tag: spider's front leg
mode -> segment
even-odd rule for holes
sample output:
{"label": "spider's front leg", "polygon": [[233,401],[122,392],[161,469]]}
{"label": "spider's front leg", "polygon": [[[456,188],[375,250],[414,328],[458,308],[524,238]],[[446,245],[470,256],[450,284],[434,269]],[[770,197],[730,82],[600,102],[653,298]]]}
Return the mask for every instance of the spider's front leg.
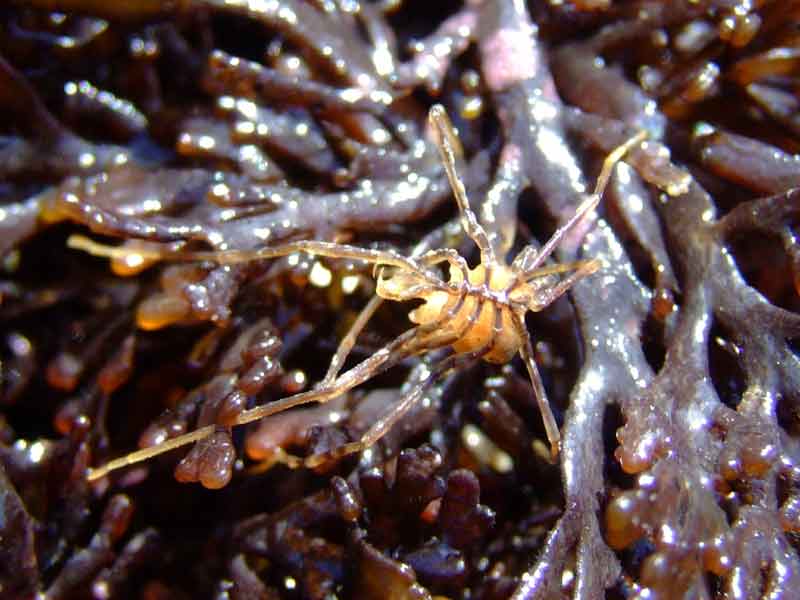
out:
{"label": "spider's front leg", "polygon": [[346,334],[341,340],[333,357],[332,358],[325,376],[316,388],[322,389],[331,385],[338,375],[353,348],[358,337],[366,325],[381,305],[384,299],[376,295],[371,298],[361,311]]}
{"label": "spider's front leg", "polygon": [[566,267],[561,269],[551,268],[546,267],[541,269],[537,269],[525,274],[523,278],[527,281],[535,280],[535,278],[558,272],[574,271],[552,287],[538,293],[534,301],[530,306],[530,310],[539,311],[551,304],[565,293],[579,281],[592,274],[598,271],[601,265],[600,261],[596,259],[586,259],[588,260],[579,261],[565,265],[554,265],[554,267]]}
{"label": "spider's front leg", "polygon": [[370,264],[387,265],[412,271],[418,269],[415,261],[392,250],[378,250],[331,242],[312,240],[300,240],[277,245],[245,250],[195,251],[147,248],[132,249],[99,243],[82,235],[76,234],[70,236],[67,241],[67,246],[98,257],[114,259],[127,259],[135,255],[147,260],[159,261],[163,260],[184,262],[193,261],[203,261],[214,262],[221,265],[246,263],[258,260],[273,259],[297,253],[304,253],[310,256],[319,256],[340,259],[362,260]]}
{"label": "spider's front leg", "polygon": [[463,151],[453,126],[443,106],[438,104],[432,107],[429,112],[429,122],[434,133],[434,137],[441,156],[442,162],[458,206],[464,231],[477,244],[481,257],[481,263],[485,265],[497,263],[494,250],[485,231],[478,221],[476,216],[470,207],[464,184],[457,171],[456,162],[462,158]]}
{"label": "spider's front leg", "polygon": [[593,191],[578,207],[569,220],[556,230],[540,250],[530,245],[525,247],[516,257],[512,266],[515,269],[527,272],[540,267],[553,252],[566,235],[590,215],[599,204],[616,165],[633,147],[641,143],[647,136],[647,131],[641,131],[613,150],[605,159]]}

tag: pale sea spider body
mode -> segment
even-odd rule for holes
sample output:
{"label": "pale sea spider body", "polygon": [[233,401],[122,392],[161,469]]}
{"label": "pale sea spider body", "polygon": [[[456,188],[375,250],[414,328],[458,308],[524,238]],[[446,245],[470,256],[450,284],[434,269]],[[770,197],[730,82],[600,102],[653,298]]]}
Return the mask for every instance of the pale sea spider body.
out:
{"label": "pale sea spider body", "polygon": [[[529,244],[509,264],[496,256],[487,235],[469,205],[464,187],[455,167],[462,150],[444,107],[437,105],[430,110],[429,119],[459,210],[462,227],[480,250],[480,262],[472,269],[457,251],[449,248],[429,250],[421,255],[407,257],[391,250],[376,250],[315,240],[298,241],[251,251],[187,252],[157,252],[141,258],[176,260],[207,260],[225,264],[284,256],[299,252],[315,256],[363,260],[374,265],[377,273],[376,296],[366,305],[332,358],[326,377],[313,389],[244,411],[222,426],[246,424],[303,404],[328,402],[409,357],[445,347],[451,352],[431,368],[429,375],[389,408],[359,439],[322,454],[299,458],[282,452],[280,460],[292,467],[313,467],[371,447],[423,397],[428,387],[445,373],[479,360],[502,365],[519,353],[527,369],[554,458],[558,452],[560,436],[535,360],[530,334],[525,325],[525,313],[544,309],[580,280],[595,272],[601,264],[592,259],[563,264],[543,265],[564,237],[595,210],[614,166],[628,150],[645,138],[642,132],[617,148],[605,160],[594,191],[540,249]],[[422,300],[408,315],[415,326],[357,365],[340,374],[341,369],[358,336],[383,300],[399,301]],[[93,481],[114,470],[211,436],[219,425],[209,425],[124,456],[89,471],[88,478]],[[126,258],[133,250],[104,246],[80,236],[72,236],[69,245],[99,256]],[[444,280],[435,268],[445,262],[449,267],[449,278]]]}

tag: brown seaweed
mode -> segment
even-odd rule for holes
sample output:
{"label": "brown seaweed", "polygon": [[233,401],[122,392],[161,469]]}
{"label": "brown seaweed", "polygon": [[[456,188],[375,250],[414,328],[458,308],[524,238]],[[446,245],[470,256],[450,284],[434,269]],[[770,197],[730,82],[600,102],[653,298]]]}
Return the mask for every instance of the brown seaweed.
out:
{"label": "brown seaweed", "polygon": [[[0,394],[0,598],[516,598],[790,598],[798,585],[800,513],[798,435],[800,305],[798,85],[800,4],[794,0],[517,2],[510,0],[431,3],[303,0],[135,2],[15,0],[0,10]],[[465,187],[496,252],[514,255],[524,244],[542,242],[575,211],[608,152],[642,129],[650,139],[617,168],[595,221],[560,247],[559,261],[596,257],[604,267],[527,325],[564,443],[559,464],[550,464],[541,423],[522,364],[475,366],[444,379],[369,452],[319,469],[292,471],[274,461],[276,449],[309,456],[357,439],[388,403],[426,376],[436,356],[409,359],[397,370],[327,405],[268,418],[242,435],[227,426],[240,411],[296,393],[321,381],[337,342],[374,292],[372,275],[360,262],[300,257],[223,266],[205,262],[171,264],[145,259],[146,251],[247,250],[306,238],[410,253],[448,246],[467,254],[425,117],[434,101],[447,106],[466,149]],[[112,457],[211,422],[218,430],[179,464],[175,476],[220,488],[212,492],[174,482],[175,457],[168,456],[89,485],[85,470]],[[404,329],[405,307],[385,306],[352,350],[362,360]],[[65,248],[70,234],[91,233],[130,252],[111,264]]]}

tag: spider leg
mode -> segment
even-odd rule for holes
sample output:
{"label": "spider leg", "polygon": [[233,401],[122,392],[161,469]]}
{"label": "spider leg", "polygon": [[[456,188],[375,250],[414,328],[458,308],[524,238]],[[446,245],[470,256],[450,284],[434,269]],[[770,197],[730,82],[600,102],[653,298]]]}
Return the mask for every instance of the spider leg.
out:
{"label": "spider leg", "polygon": [[[276,459],[293,468],[313,468],[322,464],[368,448],[383,436],[418,401],[425,389],[446,371],[453,367],[448,364],[458,358],[468,357],[472,360],[476,360],[492,350],[497,337],[493,335],[489,342],[479,349],[469,353],[459,353],[442,361],[427,380],[421,383],[389,411],[385,414],[358,440],[333,449],[325,453],[302,458],[281,451]],[[463,306],[466,295],[460,293],[446,311],[441,319],[412,331],[418,332],[420,345],[431,349],[449,345],[459,340],[475,325],[483,309],[485,301],[479,301],[464,322],[455,332],[443,326],[450,323]],[[494,326],[495,333],[502,327],[502,317],[500,307],[495,305]]]}
{"label": "spider leg", "polygon": [[[591,259],[571,264],[576,267],[575,271],[551,288],[541,293],[534,303],[529,306],[530,310],[537,311],[541,310],[553,302],[566,292],[580,280],[596,272],[601,267],[601,262],[596,259]],[[526,279],[538,276],[537,271],[526,273]]]}
{"label": "spider leg", "polygon": [[579,270],[589,263],[592,262],[597,262],[593,259],[586,260],[582,260],[565,263],[557,263],[529,271],[524,274],[524,280],[526,281],[550,275]]}
{"label": "spider leg", "polygon": [[[387,369],[408,357],[433,347],[437,341],[435,335],[420,335],[421,328],[414,328],[402,334],[392,342],[339,377],[327,387],[300,393],[240,413],[232,422],[231,426],[246,424],[286,410],[293,407],[314,402],[323,403],[344,393],[375,375]],[[217,424],[211,424],[152,446],[135,451],[88,471],[87,480],[93,481],[103,477],[112,471],[141,462],[175,449],[206,438],[216,431]]]}
{"label": "spider leg", "polygon": [[620,161],[632,148],[645,140],[649,134],[643,129],[617,147],[605,158],[599,175],[597,179],[593,195],[602,197],[616,163]]}
{"label": "spider leg", "polygon": [[[529,283],[535,279],[545,277],[556,274],[574,271],[585,271],[589,269],[591,273],[595,272],[598,267],[596,259],[588,259],[564,263],[556,263],[545,267],[541,267],[524,272],[520,272],[511,283],[504,291],[505,294],[510,294],[520,286],[525,283]],[[535,310],[541,310],[537,304]],[[547,293],[546,298],[551,296]],[[548,300],[548,304],[553,300]]]}
{"label": "spider leg", "polygon": [[81,235],[73,235],[68,238],[67,245],[71,248],[81,250],[95,256],[106,258],[124,259],[134,255],[151,260],[196,261],[209,261],[221,264],[234,264],[281,257],[300,252],[313,256],[362,260],[371,264],[392,266],[408,270],[420,271],[418,264],[413,260],[391,250],[383,250],[367,249],[349,245],[312,240],[300,240],[279,245],[248,250],[192,251],[144,249],[130,249],[102,244]]}
{"label": "spider leg", "polygon": [[442,248],[440,249],[433,249],[426,252],[419,257],[420,261],[427,266],[435,265],[442,262],[446,262],[466,272],[468,268],[465,260],[454,248]]}
{"label": "spider leg", "polygon": [[86,477],[89,482],[102,478],[111,472],[149,459],[172,450],[206,438],[213,434],[217,426],[212,424],[197,429],[191,432],[167,440],[161,443],[135,451],[116,459],[110,461],[99,467],[88,469]]}
{"label": "spider leg", "polygon": [[539,251],[536,246],[532,244],[528,244],[518,253],[512,262],[511,266],[514,271],[521,272],[525,270],[522,268],[530,263],[537,257]]}
{"label": "spider leg", "polygon": [[538,251],[532,246],[526,246],[515,259],[512,264],[512,268],[516,270],[527,272],[540,266],[549,257],[565,236],[589,214],[595,209],[601,200],[601,196],[593,194],[585,199],[565,224],[558,228],[548,240]]}
{"label": "spider leg", "polygon": [[514,315],[513,320],[514,325],[523,343],[520,349],[520,354],[524,362],[529,375],[534,393],[542,418],[546,433],[551,449],[551,454],[554,460],[559,452],[561,438],[557,423],[551,409],[542,380],[535,361],[530,336],[525,326],[521,316]]}
{"label": "spider leg", "polygon": [[313,455],[303,458],[285,454],[279,458],[292,468],[314,468],[330,461],[337,460],[349,455],[361,452],[373,446],[403,417],[423,398],[424,394],[430,387],[434,383],[450,370],[462,368],[479,360],[489,349],[488,345],[478,351],[453,355],[442,360],[433,368],[429,376],[419,383],[386,411],[378,419],[357,441],[351,442],[322,453]]}
{"label": "spider leg", "polygon": [[444,167],[460,211],[463,229],[479,248],[481,255],[481,262],[485,264],[494,263],[496,260],[492,246],[485,231],[479,223],[469,204],[464,185],[456,169],[456,160],[463,156],[463,151],[452,124],[443,106],[436,103],[429,111],[429,123],[431,124]]}
{"label": "spider leg", "polygon": [[368,322],[383,302],[383,298],[377,295],[372,297],[362,310],[346,334],[340,342],[334,355],[331,360],[327,373],[321,382],[318,387],[323,388],[328,386],[336,379],[350,352],[355,344],[356,340]]}
{"label": "spider leg", "polygon": [[564,237],[568,233],[596,208],[601,199],[615,166],[631,148],[642,142],[647,136],[647,131],[641,131],[616,148],[605,158],[593,192],[579,206],[575,212],[565,224],[558,228],[538,252],[530,246],[525,247],[515,259],[512,265],[515,269],[526,271],[537,268],[547,259]]}
{"label": "spider leg", "polygon": [[[328,386],[335,379],[353,347],[358,336],[382,303],[383,298],[375,295],[362,310],[348,332],[342,339],[332,360],[325,376],[318,387],[322,388]],[[417,259],[425,266],[431,266],[441,262],[446,262],[459,268],[465,281],[467,280],[468,272],[466,261],[453,248],[429,250]]]}

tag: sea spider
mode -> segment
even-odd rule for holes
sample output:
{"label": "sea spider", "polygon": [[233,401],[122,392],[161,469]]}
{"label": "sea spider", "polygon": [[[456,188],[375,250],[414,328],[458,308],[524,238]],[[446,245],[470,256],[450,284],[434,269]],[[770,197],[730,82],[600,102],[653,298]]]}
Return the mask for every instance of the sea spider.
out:
{"label": "sea spider", "polygon": [[[531,339],[524,322],[526,312],[543,310],[580,280],[595,272],[601,265],[597,259],[542,266],[566,234],[576,227],[598,204],[614,166],[630,148],[644,139],[644,132],[630,139],[606,157],[593,194],[580,204],[573,216],[540,248],[526,246],[509,265],[495,254],[487,235],[470,207],[463,184],[456,170],[456,160],[463,151],[443,106],[432,106],[428,117],[459,209],[462,227],[480,250],[480,263],[472,269],[455,249],[433,249],[419,256],[406,257],[392,250],[377,250],[320,241],[298,241],[252,251],[184,252],[154,252],[142,258],[182,260],[207,260],[222,264],[285,256],[299,252],[315,256],[363,260],[374,265],[377,275],[376,294],[365,307],[333,356],[327,374],[314,389],[241,412],[227,426],[246,424],[306,403],[330,401],[409,357],[440,348],[449,348],[449,353],[432,368],[428,376],[393,405],[357,440],[329,451],[302,458],[283,453],[280,460],[293,467],[313,467],[369,448],[421,399],[426,389],[445,373],[481,359],[494,364],[506,363],[519,353],[527,369],[554,458],[558,453],[560,434],[535,362]],[[383,300],[422,300],[422,304],[408,314],[414,326],[350,370],[339,373],[357,337]],[[96,480],[113,471],[210,436],[218,426],[212,424],[129,454],[89,471],[88,480]],[[68,245],[101,257],[126,258],[133,251],[98,244],[82,236],[72,236]],[[445,280],[433,267],[442,263],[449,264],[449,280]]]}

